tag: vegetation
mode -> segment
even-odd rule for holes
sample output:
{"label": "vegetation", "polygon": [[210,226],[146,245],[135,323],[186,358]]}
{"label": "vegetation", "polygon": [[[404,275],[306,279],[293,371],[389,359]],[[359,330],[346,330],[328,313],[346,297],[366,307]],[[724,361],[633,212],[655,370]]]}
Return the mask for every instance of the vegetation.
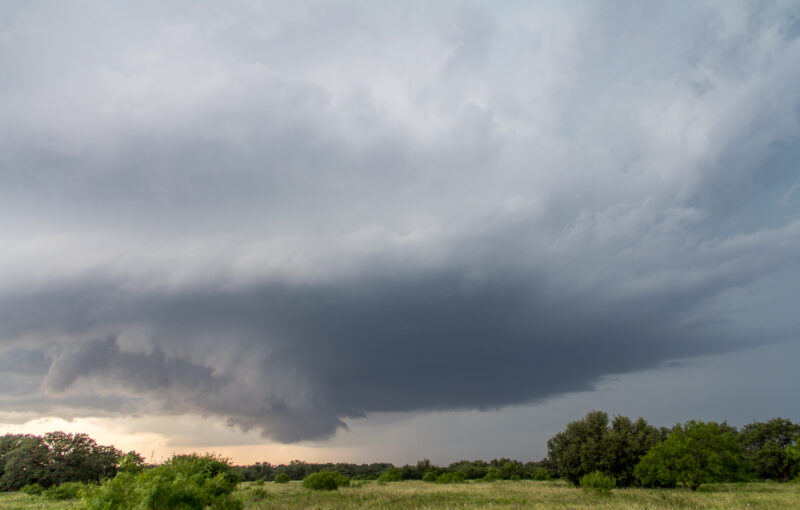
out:
{"label": "vegetation", "polygon": [[[300,461],[274,466],[265,462],[239,468],[216,456],[182,455],[156,466],[148,466],[135,451],[125,455],[111,447],[99,446],[85,434],[7,435],[0,438],[0,488],[8,492],[0,495],[0,508],[151,509],[336,508],[487,507],[582,508],[800,508],[800,426],[781,418],[748,424],[739,430],[724,423],[692,421],[657,430],[641,418],[636,420],[595,411],[572,423],[548,441],[548,457],[538,462],[522,462],[510,459],[461,461],[438,467],[425,458],[413,465],[396,466],[386,463],[362,464],[311,464]],[[786,482],[795,479],[796,483],[743,483],[758,480]],[[584,487],[584,491],[569,490],[569,485]],[[341,494],[332,500],[325,493]],[[237,489],[242,479],[250,481]],[[267,486],[265,480],[278,482]]]}
{"label": "vegetation", "polygon": [[[279,510],[307,510],[318,509],[341,510],[373,509],[392,510],[431,509],[444,508],[504,510],[519,508],[539,510],[549,509],[600,510],[688,510],[692,509],[719,510],[787,510],[800,508],[800,485],[792,483],[705,484],[696,491],[672,489],[615,488],[609,496],[599,497],[594,493],[575,489],[567,482],[506,481],[500,480],[492,483],[472,482],[445,485],[415,481],[381,484],[371,481],[332,491],[310,491],[298,483],[257,485],[243,482],[231,496],[240,501],[244,510],[274,509]],[[0,509],[80,510],[81,501],[73,500],[47,500],[38,496],[29,496],[20,492],[0,493]]]}
{"label": "vegetation", "polygon": [[554,465],[556,474],[577,486],[584,475],[599,471],[615,478],[620,486],[629,486],[634,484],[633,470],[641,457],[654,446],[662,442],[667,431],[659,430],[651,426],[641,417],[633,423],[628,417],[616,416],[609,427],[608,414],[600,411],[592,411],[585,418],[569,423],[564,431],[557,434],[548,441],[548,457]]}
{"label": "vegetation", "polygon": [[344,487],[350,485],[350,479],[340,473],[333,471],[319,471],[308,476],[304,479],[302,484],[305,488],[313,490],[336,490],[340,487]]}
{"label": "vegetation", "polygon": [[69,482],[96,482],[115,475],[122,452],[112,447],[99,445],[86,434],[72,434],[61,432],[52,432],[42,436],[8,434],[0,437],[0,491],[17,490],[29,485],[36,484],[44,488]]}
{"label": "vegetation", "polygon": [[744,456],[751,465],[759,478],[778,480],[787,482],[800,472],[800,456],[793,455],[793,448],[797,449],[797,442],[800,437],[800,426],[782,418],[777,418],[764,422],[755,422],[742,428],[741,435]]}
{"label": "vegetation", "polygon": [[676,425],[665,441],[650,450],[636,467],[636,477],[646,486],[672,487],[679,483],[684,487],[690,487],[693,492],[703,483],[740,480],[744,478],[744,465],[741,453],[742,449],[735,430],[731,427],[711,422],[690,421],[683,425]]}
{"label": "vegetation", "polygon": [[580,481],[580,485],[585,491],[594,493],[600,495],[609,495],[611,491],[616,485],[615,479],[606,475],[599,471],[594,472],[583,476]]}
{"label": "vegetation", "polygon": [[132,509],[165,510],[169,509],[202,510],[208,507],[216,509],[242,509],[242,502],[232,496],[239,480],[238,475],[227,460],[213,455],[180,455],[173,458],[161,465],[135,473],[121,472],[114,477],[89,491],[83,499],[81,507],[87,510],[116,509],[123,510]]}

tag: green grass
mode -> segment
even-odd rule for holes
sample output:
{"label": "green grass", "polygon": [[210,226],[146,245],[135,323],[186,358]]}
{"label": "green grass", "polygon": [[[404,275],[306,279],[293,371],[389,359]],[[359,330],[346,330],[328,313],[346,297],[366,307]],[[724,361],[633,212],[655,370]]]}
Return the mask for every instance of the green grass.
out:
{"label": "green grass", "polygon": [[[697,492],[679,489],[664,490],[644,489],[614,489],[610,496],[595,495],[569,486],[563,482],[536,482],[532,481],[480,483],[472,482],[446,485],[413,481],[381,484],[370,482],[353,482],[353,486],[333,491],[311,491],[302,487],[300,481],[281,484],[267,483],[261,486],[250,483],[241,484],[236,494],[245,502],[244,510],[271,509],[347,510],[360,509],[519,509],[620,509],[624,510],[693,509],[800,509],[800,484],[757,483],[743,484],[711,484],[702,486]],[[19,493],[0,493],[0,509],[70,509],[75,507],[75,501],[52,501]]]}
{"label": "green grass", "polygon": [[0,492],[0,509],[7,510],[27,510],[31,509],[38,510],[61,510],[72,509],[76,504],[76,500],[68,501],[51,500],[40,496],[31,496],[18,492]]}
{"label": "green grass", "polygon": [[679,489],[664,490],[644,489],[616,489],[608,496],[595,495],[559,482],[536,482],[532,481],[481,483],[473,482],[447,485],[408,481],[388,484],[367,483],[326,493],[306,490],[297,481],[282,485],[264,484],[260,499],[248,498],[249,492],[256,488],[243,483],[239,491],[247,510],[264,509],[419,509],[452,508],[467,509],[649,509],[796,509],[800,508],[800,485],[768,483],[706,485],[697,492]]}

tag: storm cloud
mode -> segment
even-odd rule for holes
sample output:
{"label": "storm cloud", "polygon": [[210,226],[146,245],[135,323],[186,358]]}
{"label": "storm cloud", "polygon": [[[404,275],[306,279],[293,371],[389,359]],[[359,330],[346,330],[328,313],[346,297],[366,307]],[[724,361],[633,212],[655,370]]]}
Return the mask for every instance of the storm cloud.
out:
{"label": "storm cloud", "polygon": [[592,389],[604,376],[634,372],[676,360],[796,340],[798,320],[790,305],[800,276],[800,11],[796,4],[699,3],[688,6],[601,3],[564,5],[368,3],[251,4],[67,3],[5,4],[0,15],[0,307],[0,401],[4,409],[65,415],[195,413],[218,416],[282,442],[327,438],[352,418],[379,412],[501,408]]}

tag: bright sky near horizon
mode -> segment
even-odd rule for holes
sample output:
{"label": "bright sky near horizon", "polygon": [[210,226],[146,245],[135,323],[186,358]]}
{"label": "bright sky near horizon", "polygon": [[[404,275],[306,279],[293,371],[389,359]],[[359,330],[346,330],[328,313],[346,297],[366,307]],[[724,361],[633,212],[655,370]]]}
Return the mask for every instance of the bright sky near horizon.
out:
{"label": "bright sky near horizon", "polygon": [[217,451],[240,463],[268,460],[434,462],[503,456],[535,461],[546,454],[546,440],[569,422],[596,408],[668,425],[689,419],[726,420],[736,425],[781,416],[800,421],[798,392],[800,253],[800,7],[797,2],[259,2],[19,2],[0,5],[0,433],[71,430],[158,460],[178,451]]}

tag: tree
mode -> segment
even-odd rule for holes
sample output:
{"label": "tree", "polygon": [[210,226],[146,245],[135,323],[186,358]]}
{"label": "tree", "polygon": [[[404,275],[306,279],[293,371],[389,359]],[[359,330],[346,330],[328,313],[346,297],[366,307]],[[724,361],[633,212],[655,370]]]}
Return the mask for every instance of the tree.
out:
{"label": "tree", "polygon": [[50,467],[50,453],[42,437],[30,435],[17,435],[9,434],[0,438],[0,490],[6,491],[19,489],[24,486],[36,483],[44,487],[48,487],[53,484]]}
{"label": "tree", "polygon": [[603,448],[603,441],[607,431],[608,417],[605,412],[597,411],[592,411],[582,419],[568,423],[566,429],[548,440],[548,457],[555,463],[558,474],[578,487],[581,477],[585,475],[600,469],[604,455]]}
{"label": "tree", "polygon": [[678,483],[695,491],[702,483],[722,481],[733,481],[741,478],[743,469],[742,448],[734,429],[723,423],[692,421],[676,425],[664,442],[653,447],[642,459],[634,471],[635,476],[645,486],[674,486]]}
{"label": "tree", "polygon": [[98,481],[104,478],[115,476],[119,460],[122,456],[122,452],[112,447],[99,445],[86,434],[74,434],[58,431],[44,434],[44,441],[50,452],[53,483],[58,484],[71,481]]}
{"label": "tree", "polygon": [[640,417],[634,422],[624,416],[618,416],[613,419],[611,426],[603,442],[605,454],[602,464],[604,471],[614,477],[618,486],[626,486],[633,485],[635,481],[634,469],[640,460],[650,449],[663,441],[666,435],[647,423],[645,419]]}
{"label": "tree", "polygon": [[789,419],[775,418],[766,422],[754,422],[743,427],[741,435],[745,458],[751,463],[757,476],[761,478],[773,479],[787,482],[800,471],[800,459],[793,459],[787,448],[797,444],[800,434],[800,425],[792,423]]}
{"label": "tree", "polygon": [[633,422],[625,416],[616,416],[609,427],[607,414],[600,411],[594,411],[587,414],[583,419],[569,423],[566,429],[555,436],[548,441],[548,457],[558,475],[565,478],[577,486],[584,475],[599,471],[615,478],[619,486],[626,486],[634,483],[633,469],[640,459],[649,449],[663,441],[664,434],[647,423],[642,417]]}

